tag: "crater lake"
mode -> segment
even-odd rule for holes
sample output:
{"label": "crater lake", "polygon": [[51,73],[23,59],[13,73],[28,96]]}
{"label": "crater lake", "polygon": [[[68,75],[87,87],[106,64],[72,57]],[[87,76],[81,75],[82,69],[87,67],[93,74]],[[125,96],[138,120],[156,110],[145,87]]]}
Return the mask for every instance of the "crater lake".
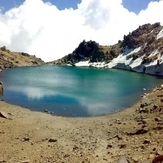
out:
{"label": "crater lake", "polygon": [[152,89],[157,86],[163,84],[163,79],[159,77],[136,73],[127,71],[111,69],[105,69],[83,68],[76,67],[58,66],[40,66],[36,67],[21,67],[17,68],[7,69],[2,72],[0,76],[0,81],[2,81],[4,85],[4,95],[0,97],[1,100],[5,100],[6,102],[28,108],[35,111],[42,111],[47,110],[51,112],[55,115],[69,117],[78,117],[99,116],[108,114],[119,111],[125,108],[129,107],[138,101],[145,92],[143,89]]}

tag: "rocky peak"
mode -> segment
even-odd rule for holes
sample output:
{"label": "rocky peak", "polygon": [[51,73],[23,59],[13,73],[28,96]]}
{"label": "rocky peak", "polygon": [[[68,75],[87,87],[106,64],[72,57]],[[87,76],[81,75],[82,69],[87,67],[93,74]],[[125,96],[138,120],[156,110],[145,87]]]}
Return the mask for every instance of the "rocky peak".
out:
{"label": "rocky peak", "polygon": [[[138,26],[140,27],[128,35],[126,36],[124,36],[124,41],[123,39],[122,45],[123,49],[127,47],[127,48],[131,49],[135,49],[136,48],[141,47],[141,50],[136,53],[131,54],[133,55],[128,56],[128,58],[133,58],[133,60],[134,60],[142,56],[143,56],[143,64],[152,62],[153,61],[157,59],[159,54],[163,55],[163,37],[160,37],[158,40],[158,35],[163,28],[163,26],[160,25],[160,23],[157,23],[153,24],[146,24],[142,26]],[[151,55],[152,53],[152,57]]]}
{"label": "rocky peak", "polygon": [[146,43],[149,45],[150,44],[155,40],[157,35],[160,31],[162,28],[160,24],[161,23],[156,23],[154,24],[146,24],[141,26],[140,25],[138,29],[137,29],[132,32],[131,32],[127,35],[128,36],[124,35],[123,41],[121,45],[122,47],[126,47],[130,49],[134,49],[139,47]]}
{"label": "rocky peak", "polygon": [[91,41],[87,41],[83,40],[75,50],[71,53],[60,59],[56,61],[51,62],[50,64],[58,64],[60,65],[65,64],[69,64],[73,65],[78,62],[83,61],[87,61],[89,60],[91,62],[108,62],[112,60],[112,59],[118,55],[121,50],[119,45],[121,44],[119,43],[113,46],[104,46],[100,45],[94,41],[90,40]]}

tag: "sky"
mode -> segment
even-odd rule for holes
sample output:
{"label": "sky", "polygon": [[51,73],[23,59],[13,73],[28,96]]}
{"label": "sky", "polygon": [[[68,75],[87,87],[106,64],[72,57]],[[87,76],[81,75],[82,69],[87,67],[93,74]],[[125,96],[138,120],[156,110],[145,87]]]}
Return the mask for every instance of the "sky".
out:
{"label": "sky", "polygon": [[86,41],[93,40],[102,45],[112,45],[123,39],[123,36],[126,35],[145,23],[151,23],[160,22],[163,26],[163,19],[161,15],[163,15],[163,0],[87,0],[0,0],[0,46],[4,46],[13,51],[22,52],[26,52],[41,58],[45,61],[51,61],[62,57],[72,52],[77,47],[79,43],[85,39]]}

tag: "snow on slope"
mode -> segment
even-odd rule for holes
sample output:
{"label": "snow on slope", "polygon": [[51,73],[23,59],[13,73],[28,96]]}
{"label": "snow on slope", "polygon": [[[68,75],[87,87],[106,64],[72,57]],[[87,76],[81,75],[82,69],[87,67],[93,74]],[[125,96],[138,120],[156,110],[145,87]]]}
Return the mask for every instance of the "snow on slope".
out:
{"label": "snow on slope", "polygon": [[89,65],[89,61],[81,61],[77,63],[76,62],[75,66],[80,67],[89,67],[90,63]]}
{"label": "snow on slope", "polygon": [[157,38],[157,40],[163,37],[163,29],[158,33]]}
{"label": "snow on slope", "polygon": [[[110,63],[100,62],[95,62],[85,61],[81,61],[75,64],[75,66],[80,67],[89,67],[104,68],[113,68],[117,66],[118,64],[122,64],[126,65],[126,66],[131,64],[132,62],[132,58],[127,60],[126,58],[130,55],[137,52],[142,48],[140,47],[133,50],[132,48],[132,50],[130,49],[125,49],[124,53],[121,53],[117,58],[113,59]],[[142,60],[141,61],[142,63]]]}
{"label": "snow on slope", "polygon": [[[112,61],[108,63],[102,62],[95,62],[85,61],[81,61],[75,64],[75,66],[82,67],[87,67],[104,68],[112,68],[123,69],[137,72],[149,74],[156,75],[163,75],[163,55],[160,54],[158,50],[154,50],[148,57],[153,57],[157,55],[157,59],[149,63],[146,63],[142,64],[143,60],[143,59],[145,56],[146,55],[141,55],[143,56],[136,58],[138,59],[133,59],[132,57],[128,57],[135,53],[139,52],[141,49],[141,47],[134,49],[127,49],[129,48],[124,49],[124,52],[120,54],[119,55],[118,57],[113,59]],[[158,62],[159,60],[159,64]]]}
{"label": "snow on slope", "polygon": [[[132,58],[128,59],[126,58],[129,56],[137,52],[142,48],[140,46],[139,48],[133,49],[127,49],[127,47],[124,51],[124,53],[121,53],[118,57],[113,59],[108,65],[108,68],[113,68],[119,66],[117,65],[121,66],[120,65],[122,66],[121,69],[122,67],[123,69],[123,65],[125,70],[127,65],[128,67],[132,62]],[[139,63],[138,61],[137,65]]]}
{"label": "snow on slope", "polygon": [[163,55],[160,54],[158,50],[154,50],[148,57],[149,58],[153,57],[157,55],[157,59],[149,63],[142,64],[143,60],[143,58],[146,56],[144,55],[134,60],[132,58],[128,59],[126,58],[142,49],[140,47],[133,50],[128,53],[128,49],[126,49],[124,53],[120,54],[117,58],[113,59],[108,65],[109,68],[116,68],[129,70],[137,72],[149,74],[156,75],[163,75]]}

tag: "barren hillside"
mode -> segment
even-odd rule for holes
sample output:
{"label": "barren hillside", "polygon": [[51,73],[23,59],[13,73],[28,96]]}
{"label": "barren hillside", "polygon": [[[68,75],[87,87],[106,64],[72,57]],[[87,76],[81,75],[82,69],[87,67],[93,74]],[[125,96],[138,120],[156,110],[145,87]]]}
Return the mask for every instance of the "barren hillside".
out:
{"label": "barren hillside", "polygon": [[6,68],[9,68],[21,66],[27,66],[40,65],[44,63],[41,59],[36,57],[37,56],[30,55],[26,53],[22,52],[23,53],[17,52],[12,52],[9,50],[8,50],[5,46],[0,48],[0,71],[1,71]]}

